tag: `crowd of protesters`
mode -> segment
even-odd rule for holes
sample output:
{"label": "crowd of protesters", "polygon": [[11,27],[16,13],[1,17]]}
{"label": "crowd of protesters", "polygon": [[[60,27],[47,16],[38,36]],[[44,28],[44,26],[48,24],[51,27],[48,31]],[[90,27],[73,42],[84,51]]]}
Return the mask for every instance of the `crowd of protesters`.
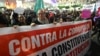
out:
{"label": "crowd of protesters", "polygon": [[[18,14],[13,11],[14,10],[8,9],[3,12],[0,12],[0,27],[5,27],[3,26],[8,27],[9,26],[10,27],[16,25],[22,26],[25,25],[30,25],[43,24],[47,24],[57,22],[66,22],[73,21],[82,20],[80,16],[81,15],[81,11],[70,11],[66,10],[62,11],[58,10],[46,10],[42,9],[37,12],[37,13],[32,10],[25,10],[23,14]],[[93,17],[95,16],[91,15],[91,19],[93,19]]]}

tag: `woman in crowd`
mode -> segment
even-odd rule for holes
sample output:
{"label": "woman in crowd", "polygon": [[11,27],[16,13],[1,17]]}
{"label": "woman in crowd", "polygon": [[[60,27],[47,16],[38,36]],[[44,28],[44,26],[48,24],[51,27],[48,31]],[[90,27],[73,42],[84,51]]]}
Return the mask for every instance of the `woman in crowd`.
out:
{"label": "woman in crowd", "polygon": [[19,15],[15,13],[14,13],[13,17],[13,21],[12,24],[11,22],[12,26],[16,25],[23,26],[21,25],[26,25],[26,20],[24,16],[23,15]]}

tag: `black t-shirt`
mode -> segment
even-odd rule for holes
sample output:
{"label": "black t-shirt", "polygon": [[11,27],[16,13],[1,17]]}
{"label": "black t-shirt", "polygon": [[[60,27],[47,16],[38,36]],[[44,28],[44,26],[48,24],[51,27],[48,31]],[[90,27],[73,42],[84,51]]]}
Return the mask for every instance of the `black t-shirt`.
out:
{"label": "black t-shirt", "polygon": [[31,22],[39,25],[44,23],[39,22],[37,19],[36,19]]}

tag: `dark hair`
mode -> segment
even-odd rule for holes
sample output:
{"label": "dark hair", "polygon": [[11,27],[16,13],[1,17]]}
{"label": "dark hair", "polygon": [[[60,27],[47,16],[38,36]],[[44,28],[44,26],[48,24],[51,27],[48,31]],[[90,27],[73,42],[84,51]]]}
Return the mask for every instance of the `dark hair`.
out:
{"label": "dark hair", "polygon": [[4,15],[0,15],[0,24],[7,25],[8,27],[8,22],[5,16]]}

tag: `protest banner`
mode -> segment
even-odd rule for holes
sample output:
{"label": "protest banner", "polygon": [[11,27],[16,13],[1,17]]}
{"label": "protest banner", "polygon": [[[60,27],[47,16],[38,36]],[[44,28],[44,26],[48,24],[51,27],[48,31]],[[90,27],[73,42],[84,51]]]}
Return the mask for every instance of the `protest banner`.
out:
{"label": "protest banner", "polygon": [[87,51],[88,50],[90,45],[90,40],[89,42],[91,35],[90,36],[91,30],[91,21],[89,20],[83,20],[85,21],[69,22],[65,22],[61,24],[53,25],[55,24],[49,24],[34,26],[35,27],[27,26],[22,26],[18,27],[15,29],[12,27],[4,28],[0,28],[0,56],[84,56],[84,55]]}

